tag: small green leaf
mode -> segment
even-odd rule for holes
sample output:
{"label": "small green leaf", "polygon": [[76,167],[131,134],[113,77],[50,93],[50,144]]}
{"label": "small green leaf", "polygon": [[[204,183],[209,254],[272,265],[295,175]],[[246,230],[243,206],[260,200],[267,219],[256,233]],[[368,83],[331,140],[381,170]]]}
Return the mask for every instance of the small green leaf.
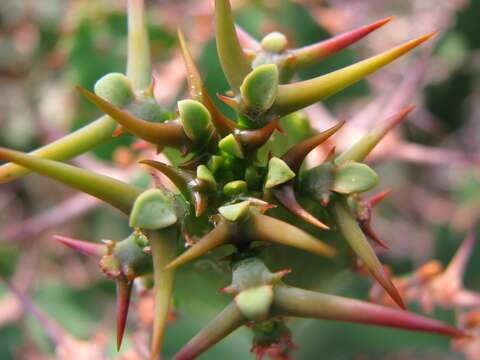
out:
{"label": "small green leaf", "polygon": [[252,109],[258,112],[264,112],[271,108],[276,98],[279,81],[279,74],[277,66],[274,64],[266,64],[259,66],[249,73],[243,82],[240,88],[242,99],[247,108]]}
{"label": "small green leaf", "polygon": [[242,180],[237,180],[229,182],[223,186],[223,193],[228,196],[232,196],[239,195],[246,192],[248,187],[246,182]]}
{"label": "small green leaf", "polygon": [[123,107],[130,103],[134,99],[134,95],[131,83],[129,79],[124,75],[120,73],[109,73],[104,76],[97,81],[94,86],[94,90],[95,94],[107,100],[111,103],[118,107]]}
{"label": "small green leaf", "polygon": [[267,178],[265,186],[266,190],[289,181],[295,177],[296,175],[282,159],[274,157],[269,160]]}
{"label": "small green leaf", "polygon": [[326,162],[313,168],[306,171],[304,176],[302,180],[302,186],[299,188],[306,194],[321,202],[329,198],[330,190],[334,185],[335,176],[334,171],[336,166],[330,162]]}
{"label": "small green leaf", "polygon": [[217,186],[216,181],[212,173],[209,168],[205,165],[202,164],[197,167],[197,179],[201,180],[208,184],[208,185],[214,192],[217,188]]}
{"label": "small green leaf", "polygon": [[182,100],[177,103],[180,115],[180,119],[185,132],[188,138],[197,143],[206,143],[210,137],[212,133],[211,120],[211,116],[208,110],[204,105],[197,101],[189,99]]}
{"label": "small green leaf", "polygon": [[239,142],[238,142],[233,134],[231,134],[221,139],[218,145],[220,149],[221,150],[226,153],[234,157],[243,159],[244,157],[243,151],[241,146]]}
{"label": "small green leaf", "polygon": [[377,185],[379,180],[378,176],[375,171],[365,164],[354,162],[350,162],[338,168],[335,175],[335,179],[332,190],[339,193],[348,194],[356,193],[368,191]]}
{"label": "small green leaf", "polygon": [[271,53],[281,53],[286,50],[287,44],[287,39],[285,35],[279,32],[271,32],[264,37],[261,42],[261,45],[263,49],[264,50]]}
{"label": "small green leaf", "polygon": [[224,162],[224,157],[216,155],[213,155],[210,160],[208,166],[212,173],[216,173],[222,166]]}
{"label": "small green leaf", "polygon": [[248,215],[250,206],[250,202],[248,201],[242,201],[244,202],[236,203],[237,204],[223,206],[218,209],[220,214],[226,219],[233,222],[240,220],[244,218]]}
{"label": "small green leaf", "polygon": [[271,305],[273,301],[273,290],[271,285],[263,285],[265,286],[256,287],[245,290],[241,292],[236,296],[234,300],[236,304],[244,316],[251,320],[260,320],[264,319],[268,316]]}
{"label": "small green leaf", "polygon": [[152,230],[165,228],[176,223],[177,217],[173,200],[165,191],[158,189],[151,189],[144,192],[136,199],[130,217],[130,221],[129,223],[131,227]]}

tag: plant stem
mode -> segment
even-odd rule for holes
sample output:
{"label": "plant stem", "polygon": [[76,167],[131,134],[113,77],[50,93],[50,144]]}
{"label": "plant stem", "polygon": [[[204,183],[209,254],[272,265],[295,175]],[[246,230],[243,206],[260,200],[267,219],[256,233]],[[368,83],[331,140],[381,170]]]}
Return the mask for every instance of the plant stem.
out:
{"label": "plant stem", "polygon": [[151,84],[152,77],[149,40],[146,17],[144,2],[143,0],[128,0],[128,47],[127,70],[127,76],[132,82],[133,88],[137,91],[144,90]]}
{"label": "plant stem", "polygon": [[154,266],[154,282],[155,304],[153,330],[150,359],[155,360],[159,358],[161,346],[164,337],[170,309],[175,276],[175,269],[165,270],[163,268],[176,257],[177,251],[177,244],[176,239],[177,235],[176,226],[174,225],[163,229],[149,232],[148,236],[150,240]]}

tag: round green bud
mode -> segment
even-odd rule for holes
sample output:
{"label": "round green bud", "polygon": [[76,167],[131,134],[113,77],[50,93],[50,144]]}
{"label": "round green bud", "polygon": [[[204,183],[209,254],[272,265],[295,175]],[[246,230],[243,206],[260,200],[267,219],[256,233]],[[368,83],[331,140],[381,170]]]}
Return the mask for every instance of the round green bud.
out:
{"label": "round green bud", "polygon": [[246,192],[248,188],[247,184],[245,181],[241,180],[237,180],[229,182],[223,186],[223,193],[228,196],[232,196],[239,195]]}
{"label": "round green bud", "polygon": [[130,80],[124,75],[120,73],[109,73],[102,77],[96,82],[94,86],[94,90],[95,94],[105,99],[114,105],[118,107],[123,107],[129,104],[135,97],[131,84]]}
{"label": "round green bud", "polygon": [[262,49],[268,52],[275,53],[280,53],[286,50],[288,43],[287,39],[285,35],[279,32],[272,32],[268,34],[261,40],[261,43]]}

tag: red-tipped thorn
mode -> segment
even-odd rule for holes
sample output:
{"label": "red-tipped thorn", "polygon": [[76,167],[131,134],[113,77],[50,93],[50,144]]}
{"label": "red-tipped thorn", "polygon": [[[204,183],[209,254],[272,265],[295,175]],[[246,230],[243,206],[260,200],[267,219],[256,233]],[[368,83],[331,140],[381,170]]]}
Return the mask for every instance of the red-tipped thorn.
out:
{"label": "red-tipped thorn", "polygon": [[295,193],[293,188],[293,184],[289,183],[279,187],[274,188],[273,193],[277,200],[289,211],[293,214],[307,222],[313,225],[322,230],[328,230],[330,226],[328,226],[319,220],[310,213],[299,204],[296,198]]}
{"label": "red-tipped thorn", "polygon": [[366,200],[369,206],[374,207],[388,196],[391,194],[391,189],[387,189],[373,196]]}
{"label": "red-tipped thorn", "polygon": [[125,279],[119,279],[116,281],[117,293],[117,324],[116,322],[117,330],[117,351],[119,351],[121,347],[122,341],[124,335],[129,307],[131,295],[132,286],[132,282],[130,282]]}
{"label": "red-tipped thorn", "polygon": [[416,107],[414,104],[410,104],[401,110],[396,114],[392,116],[388,119],[387,120],[384,127],[381,132],[382,133],[382,137],[384,136],[404,120],[405,120],[408,114],[413,111]]}
{"label": "red-tipped thorn", "polygon": [[366,222],[360,222],[360,227],[361,225],[362,230],[367,236],[381,247],[385,249],[386,250],[390,250],[390,248],[376,233],[373,229],[369,220]]}
{"label": "red-tipped thorn", "polygon": [[298,144],[294,146],[283,155],[282,158],[293,171],[297,173],[306,156],[315,148],[324,142],[330,137],[338,131],[345,123],[343,120],[334,126],[314,136],[309,138]]}
{"label": "red-tipped thorn", "polygon": [[106,247],[103,245],[75,239],[63,236],[58,235],[54,235],[55,240],[56,240],[69,247],[72,249],[77,251],[87,256],[100,257],[105,254]]}
{"label": "red-tipped thorn", "polygon": [[122,135],[123,133],[123,127],[119,126],[114,130],[113,134],[112,132],[112,137],[118,137]]}
{"label": "red-tipped thorn", "polygon": [[293,55],[296,57],[295,62],[296,66],[303,66],[312,64],[345,48],[354,43],[391,21],[395,17],[391,16],[370,24],[336,36],[321,42],[293,50]]}
{"label": "red-tipped thorn", "polygon": [[233,285],[229,285],[229,286],[222,288],[221,288],[217,291],[222,294],[227,294],[234,295],[238,293],[238,290]]}
{"label": "red-tipped thorn", "polygon": [[475,227],[472,227],[467,234],[466,238],[458,249],[454,256],[447,267],[445,271],[443,276],[448,277],[452,281],[454,281],[460,284],[462,283],[462,279],[466,269],[467,264],[475,246],[476,240]]}
{"label": "red-tipped thorn", "polygon": [[227,96],[220,94],[217,93],[217,97],[225,104],[235,110],[238,109],[239,105],[235,99],[235,98]]}

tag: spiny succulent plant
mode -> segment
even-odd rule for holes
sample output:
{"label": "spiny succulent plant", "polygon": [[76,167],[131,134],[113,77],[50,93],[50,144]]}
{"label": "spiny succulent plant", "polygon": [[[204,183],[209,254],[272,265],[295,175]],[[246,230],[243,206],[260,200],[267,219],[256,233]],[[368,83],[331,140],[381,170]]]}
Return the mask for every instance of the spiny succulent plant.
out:
{"label": "spiny succulent plant", "polygon": [[[8,182],[33,171],[89,194],[120,210],[128,217],[131,235],[122,240],[95,244],[61,236],[55,237],[62,243],[87,255],[98,258],[100,269],[117,283],[117,345],[119,350],[125,328],[133,282],[152,284],[155,297],[154,319],[151,340],[150,359],[158,359],[172,301],[176,269],[224,245],[229,245],[235,250],[225,259],[231,264],[232,284],[221,290],[233,296],[232,302],[209,324],[178,352],[176,359],[194,359],[239,327],[246,324],[254,333],[252,350],[260,358],[267,355],[277,358],[288,358],[293,348],[292,335],[283,319],[291,317],[337,320],[431,332],[457,337],[465,336],[463,331],[434,320],[407,312],[402,297],[378,258],[371,241],[385,248],[389,247],[375,234],[370,225],[372,209],[388,192],[366,199],[361,194],[374,188],[379,180],[375,171],[363,162],[386,134],[412,111],[414,106],[410,105],[388,119],[344,152],[337,154],[330,140],[342,126],[341,122],[319,133],[313,133],[280,154],[269,152],[268,145],[275,131],[289,138],[280,125],[286,122],[297,128],[309,123],[300,110],[338,92],[388,64],[432,37],[434,33],[427,34],[355,64],[309,80],[291,82],[296,71],[313,64],[359,40],[392,20],[387,18],[319,43],[296,49],[289,48],[287,39],[282,33],[274,32],[257,41],[235,24],[229,0],[215,0],[216,44],[222,69],[231,90],[218,98],[232,108],[235,118],[230,118],[218,108],[205,86],[180,29],[178,39],[185,65],[189,98],[177,102],[177,108],[172,112],[157,104],[154,97],[144,3],[140,0],[129,0],[128,5],[128,59],[126,74],[110,73],[97,80],[93,92],[79,87],[79,92],[103,111],[105,115],[73,133],[29,154],[0,148],[0,158],[10,162],[0,167],[0,182]],[[328,262],[334,256],[348,256],[321,239],[328,232],[338,234],[399,309],[288,286],[282,280],[289,270],[270,271],[261,258],[266,251],[264,243],[281,244],[318,255],[318,262]],[[140,163],[162,174],[175,185],[176,191],[161,184],[155,188],[147,189],[63,163],[107,141],[124,131],[149,144],[160,153],[171,148],[179,150],[185,160],[168,163],[145,158]],[[308,169],[301,166],[309,152],[322,144],[332,149],[322,164]],[[280,217],[271,208],[277,208],[292,216]],[[302,204],[307,197],[313,203],[312,210]],[[315,231],[303,230],[301,223],[309,223]]]}

